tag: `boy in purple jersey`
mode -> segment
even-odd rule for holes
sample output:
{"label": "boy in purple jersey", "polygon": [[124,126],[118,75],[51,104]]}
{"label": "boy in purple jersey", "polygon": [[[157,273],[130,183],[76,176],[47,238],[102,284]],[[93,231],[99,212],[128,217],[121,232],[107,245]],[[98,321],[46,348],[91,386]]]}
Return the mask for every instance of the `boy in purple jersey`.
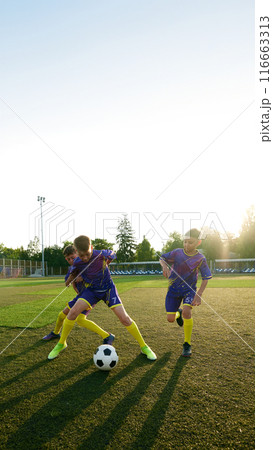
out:
{"label": "boy in purple jersey", "polygon": [[[193,306],[199,306],[201,303],[201,297],[207,285],[208,281],[212,276],[205,257],[197,250],[197,246],[202,242],[199,239],[200,232],[196,229],[191,229],[186,233],[184,241],[184,249],[176,249],[168,253],[161,255],[161,263],[163,270],[163,275],[169,279],[169,284],[168,291],[166,296],[165,305],[167,313],[167,320],[170,322],[177,320],[178,325],[184,326],[184,340],[182,356],[188,357],[191,356],[191,338],[193,326],[192,311]],[[200,287],[196,293],[196,287],[199,269],[202,277],[202,282]],[[180,308],[181,302],[183,302],[183,309]]]}
{"label": "boy in purple jersey", "polygon": [[[76,321],[82,326],[88,322],[91,326],[86,327],[100,335],[103,339],[103,343],[108,344],[112,344],[114,340],[115,336],[102,329],[93,322],[85,319],[83,323],[79,323],[79,318],[85,310],[90,311],[99,301],[103,300],[108,307],[112,309],[121,322],[140,345],[141,351],[150,360],[156,360],[157,358],[155,354],[146,344],[139,330],[137,325],[130,317],[125,310],[112,279],[110,273],[108,266],[116,256],[112,250],[94,250],[91,244],[90,239],[86,236],[80,236],[74,240],[74,244],[79,257],[74,260],[71,274],[65,283],[69,285],[79,273],[84,282],[85,288],[75,299],[68,303],[71,308],[67,316],[64,321],[63,328],[59,342],[49,354],[47,359],[53,359],[57,357],[61,351],[67,347],[66,340]],[[77,271],[76,276],[73,270]]]}
{"label": "boy in purple jersey", "polygon": [[[67,304],[66,307],[59,314],[55,326],[54,330],[47,335],[43,337],[43,340],[47,340],[46,341],[58,338],[60,338],[60,331],[64,321],[70,309]],[[63,255],[70,266],[67,273],[65,277],[65,283],[70,275],[73,267],[73,262],[77,256],[76,248],[72,245],[67,245],[63,251]],[[83,282],[81,278],[79,278],[71,284],[78,295],[83,289]],[[87,310],[86,313],[87,315]]]}

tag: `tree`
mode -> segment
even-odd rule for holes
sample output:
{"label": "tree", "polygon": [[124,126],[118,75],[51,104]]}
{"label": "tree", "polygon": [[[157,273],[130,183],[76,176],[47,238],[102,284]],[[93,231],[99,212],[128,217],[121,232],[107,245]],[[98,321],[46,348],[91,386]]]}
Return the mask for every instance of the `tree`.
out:
{"label": "tree", "polygon": [[65,241],[61,244],[63,244],[62,249],[62,250],[66,249],[64,248],[70,245],[73,245],[73,242],[69,241]]}
{"label": "tree", "polygon": [[219,233],[215,231],[214,230],[211,234],[207,235],[205,239],[202,242],[201,246],[200,246],[204,252],[205,255],[207,260],[211,260],[220,259],[223,257],[223,242],[220,237]]}
{"label": "tree", "polygon": [[109,249],[113,250],[114,243],[109,243],[107,240],[103,239],[97,238],[93,240],[92,239],[92,244],[94,248],[99,250],[104,249]]}
{"label": "tree", "polygon": [[29,260],[29,256],[26,250],[24,250],[22,246],[19,248],[14,249],[10,248],[4,246],[4,244],[0,244],[0,258],[13,259]]}
{"label": "tree", "polygon": [[3,258],[14,259],[14,250],[12,248],[8,248],[3,245],[5,244],[0,244],[0,257]]}
{"label": "tree", "polygon": [[35,235],[33,242],[31,239],[30,241],[27,248],[27,253],[30,259],[38,260],[41,259],[41,256],[39,238],[36,236]]}
{"label": "tree", "polygon": [[183,248],[183,240],[181,234],[175,231],[171,233],[170,234],[169,236],[170,238],[163,247],[162,252],[163,253],[167,253],[177,248]]}
{"label": "tree", "polygon": [[28,260],[29,258],[29,256],[27,250],[24,249],[22,245],[19,250],[19,254],[18,256],[20,260]]}
{"label": "tree", "polygon": [[44,258],[47,263],[48,267],[57,267],[61,266],[63,267],[67,266],[63,253],[63,249],[57,245],[55,245],[50,247],[46,247],[44,250]]}
{"label": "tree", "polygon": [[230,258],[234,258],[239,257],[238,254],[238,237],[234,237],[236,236],[232,233],[227,232],[227,238],[223,243],[224,248],[223,249],[223,253],[222,258],[226,258],[224,259]]}
{"label": "tree", "polygon": [[238,247],[239,253],[241,258],[255,258],[255,213],[254,206],[251,206],[247,211],[247,215],[242,225],[241,231],[240,235],[238,239]]}
{"label": "tree", "polygon": [[143,261],[151,261],[155,259],[155,252],[153,248],[151,248],[151,245],[144,235],[143,240],[140,244],[137,245],[136,252],[136,261],[140,262]]}
{"label": "tree", "polygon": [[132,229],[131,225],[126,215],[124,215],[123,219],[119,219],[118,229],[118,233],[116,236],[116,240],[119,247],[117,253],[117,258],[119,262],[130,262],[134,260],[134,254],[136,247],[136,245],[134,237],[134,233]]}

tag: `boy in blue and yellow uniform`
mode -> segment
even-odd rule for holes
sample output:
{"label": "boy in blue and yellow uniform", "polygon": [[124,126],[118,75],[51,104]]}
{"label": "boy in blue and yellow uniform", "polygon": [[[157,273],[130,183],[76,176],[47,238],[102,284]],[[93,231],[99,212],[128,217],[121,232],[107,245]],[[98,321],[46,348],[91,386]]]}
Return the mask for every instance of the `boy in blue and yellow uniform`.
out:
{"label": "boy in blue and yellow uniform", "polygon": [[[50,332],[50,333],[43,337],[43,340],[49,341],[50,340],[60,338],[60,331],[62,327],[64,319],[65,319],[70,309],[67,304],[66,306],[58,315],[54,330]],[[74,260],[77,258],[77,253],[75,247],[72,245],[68,245],[63,249],[63,254],[66,260],[70,266],[67,273],[65,277],[65,283],[72,272]],[[78,278],[77,280],[72,283],[74,290],[78,295],[84,288],[82,279]]]}
{"label": "boy in blue and yellow uniform", "polygon": [[114,312],[121,322],[140,345],[141,352],[146,355],[148,359],[153,360],[157,359],[156,355],[146,344],[136,324],[126,312],[110,274],[108,266],[112,260],[116,258],[115,253],[111,250],[94,250],[91,244],[90,239],[86,236],[80,236],[74,240],[74,245],[79,256],[74,260],[71,274],[68,278],[65,284],[69,285],[79,273],[82,278],[85,288],[75,299],[68,303],[70,310],[63,323],[63,328],[59,342],[49,354],[47,359],[53,359],[57,357],[59,353],[67,347],[66,340],[76,321],[79,325],[94,331],[102,337],[105,344],[112,344],[115,336],[99,327],[97,324],[86,319],[83,313],[91,310],[101,299]]}
{"label": "boy in blue and yellow uniform", "polygon": [[[205,257],[197,250],[197,246],[202,242],[199,239],[200,232],[196,229],[191,229],[186,234],[184,240],[184,249],[179,248],[167,253],[161,255],[161,264],[163,268],[163,275],[169,279],[169,284],[168,291],[166,296],[165,305],[167,313],[167,321],[172,322],[176,321],[180,326],[184,326],[184,341],[182,355],[186,357],[191,356],[191,338],[193,326],[192,311],[193,306],[199,306],[201,303],[201,297],[207,285],[208,281],[212,276]],[[199,269],[202,277],[201,285],[196,293],[196,287]],[[179,308],[182,302],[183,308]]]}

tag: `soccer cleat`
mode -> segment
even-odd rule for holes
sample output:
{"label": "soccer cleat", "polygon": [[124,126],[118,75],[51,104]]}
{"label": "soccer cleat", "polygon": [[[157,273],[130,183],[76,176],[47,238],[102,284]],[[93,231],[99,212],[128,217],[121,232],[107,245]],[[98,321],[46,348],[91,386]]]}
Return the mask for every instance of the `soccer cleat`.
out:
{"label": "soccer cleat", "polygon": [[180,314],[178,318],[176,318],[177,324],[181,327],[182,327],[184,322],[183,320],[182,313],[182,309],[179,308],[178,311]]}
{"label": "soccer cleat", "polygon": [[55,359],[59,354],[59,353],[67,347],[67,346],[66,342],[65,344],[58,343],[49,354],[48,357],[49,360]]}
{"label": "soccer cleat", "polygon": [[191,350],[191,345],[187,343],[189,342],[185,342],[183,345],[183,347],[182,356],[186,357],[190,357],[192,353]]}
{"label": "soccer cleat", "polygon": [[58,338],[60,338],[60,334],[56,334],[52,331],[47,335],[42,338],[42,339],[47,341],[50,340]]}
{"label": "soccer cleat", "polygon": [[113,345],[113,342],[115,338],[115,335],[111,334],[103,340],[103,344]]}
{"label": "soccer cleat", "polygon": [[153,361],[157,359],[157,357],[155,353],[147,346],[145,346],[141,348],[141,353],[146,355],[148,359]]}

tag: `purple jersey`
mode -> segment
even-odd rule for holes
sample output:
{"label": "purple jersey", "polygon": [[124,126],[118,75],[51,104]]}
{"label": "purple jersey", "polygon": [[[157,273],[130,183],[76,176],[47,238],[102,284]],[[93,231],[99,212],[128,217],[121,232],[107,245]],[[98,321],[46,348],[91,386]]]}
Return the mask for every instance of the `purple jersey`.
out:
{"label": "purple jersey", "polygon": [[[84,289],[84,287],[83,282],[76,282],[76,287],[79,293]],[[66,275],[65,276],[65,282],[66,282],[72,271],[73,266],[70,266],[68,269],[68,271]]]}
{"label": "purple jersey", "polygon": [[95,290],[102,291],[108,290],[112,287],[113,283],[107,263],[108,260],[116,259],[116,254],[111,250],[96,250],[94,249],[91,257],[87,263],[83,262],[78,256],[73,262],[72,270],[77,269],[80,273],[84,281],[85,287],[89,287]]}
{"label": "purple jersey", "polygon": [[207,264],[206,258],[197,249],[195,255],[187,255],[183,249],[178,248],[170,252],[161,255],[162,259],[166,261],[171,267],[171,272],[169,278],[169,290],[179,292],[187,291],[190,289],[196,290],[196,285],[198,277],[199,269],[203,280],[207,280],[212,278],[211,272]]}

